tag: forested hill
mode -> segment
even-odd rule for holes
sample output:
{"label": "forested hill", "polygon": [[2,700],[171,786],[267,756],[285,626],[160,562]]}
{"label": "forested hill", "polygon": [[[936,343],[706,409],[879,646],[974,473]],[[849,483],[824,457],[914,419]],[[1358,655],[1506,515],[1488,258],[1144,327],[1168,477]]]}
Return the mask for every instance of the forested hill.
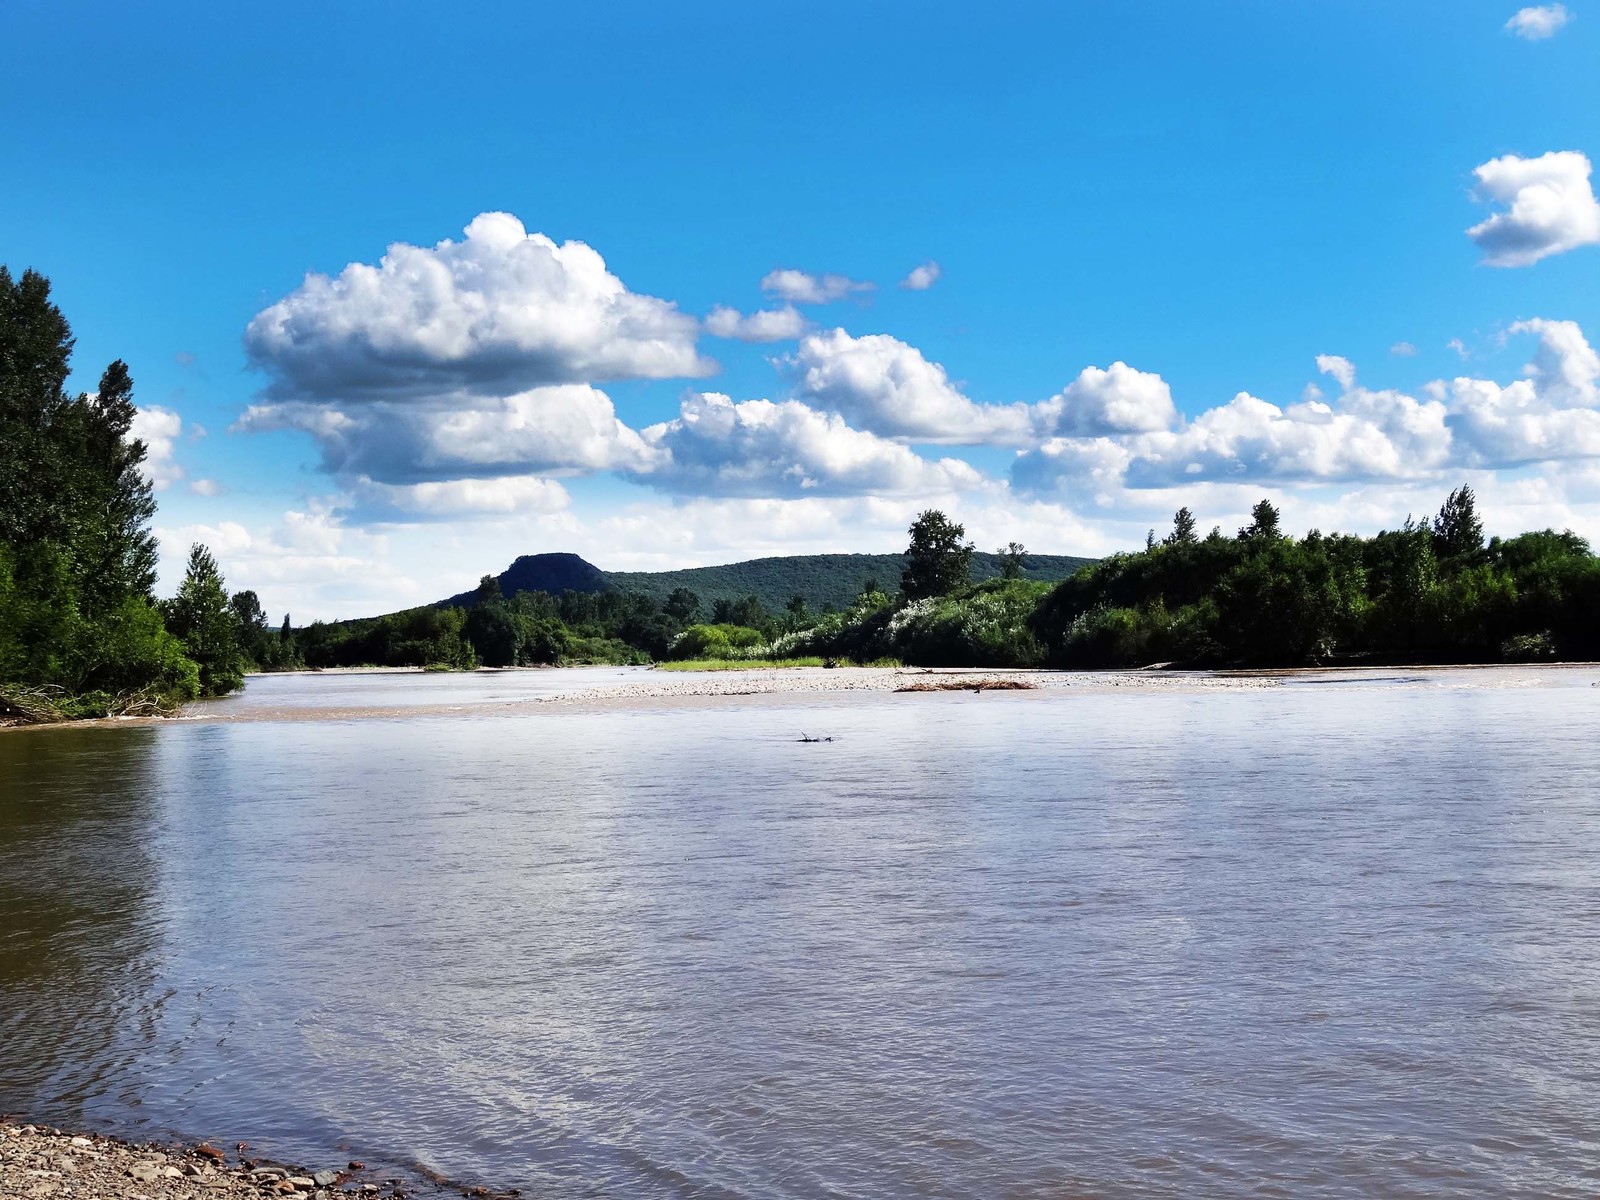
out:
{"label": "forested hill", "polygon": [[[661,602],[679,587],[693,591],[708,607],[720,600],[737,601],[754,595],[769,611],[781,612],[797,594],[816,612],[830,605],[847,608],[870,579],[891,593],[898,587],[905,562],[904,554],[832,554],[771,557],[725,565],[657,572],[605,572],[572,553],[549,553],[520,557],[497,578],[502,595],[508,598],[522,591],[543,591],[557,596],[565,591],[596,592],[612,589],[641,593]],[[1026,554],[1021,577],[1035,582],[1057,582],[1094,560],[1072,556]],[[977,583],[1001,574],[999,555],[981,552],[973,554],[971,578]],[[471,604],[474,592],[465,592],[444,602],[457,607]]]}

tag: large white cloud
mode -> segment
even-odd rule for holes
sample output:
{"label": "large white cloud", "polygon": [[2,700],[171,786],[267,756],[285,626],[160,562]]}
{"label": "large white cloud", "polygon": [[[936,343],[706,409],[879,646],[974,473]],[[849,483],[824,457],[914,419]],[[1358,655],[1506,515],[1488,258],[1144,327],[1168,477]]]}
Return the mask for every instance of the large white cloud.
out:
{"label": "large white cloud", "polygon": [[1044,436],[1076,435],[1081,436],[1152,432],[1168,428],[1178,420],[1169,387],[1160,375],[1137,370],[1118,360],[1106,369],[1088,366],[1061,393],[1037,406],[1034,423]]}
{"label": "large white cloud", "polygon": [[1075,509],[1109,510],[1124,502],[1127,488],[1125,476],[1133,457],[1132,450],[1123,442],[1107,437],[1085,438],[1058,437],[1049,439],[1017,457],[1012,468],[1012,484],[1020,494],[1031,496],[1046,496],[1071,504]]}
{"label": "large white cloud", "polygon": [[429,405],[409,402],[335,406],[309,402],[279,402],[249,407],[237,426],[249,432],[288,428],[307,432],[319,443],[325,469],[346,478],[365,477],[380,483],[405,484],[475,478],[642,468],[649,464],[653,453],[636,431],[617,419],[610,397],[594,387],[576,384],[538,388],[501,398],[454,397]]}
{"label": "large white cloud", "polygon": [[647,428],[643,437],[661,455],[649,469],[633,473],[638,480],[669,491],[698,495],[771,497],[817,495],[926,495],[974,488],[983,484],[981,473],[959,459],[929,460],[900,444],[851,427],[840,416],[818,412],[797,401],[752,400],[738,403],[718,393],[697,393],[683,399],[677,419]]}
{"label": "large white cloud", "polygon": [[1506,30],[1526,40],[1533,41],[1549,39],[1570,21],[1570,14],[1563,4],[1555,3],[1548,5],[1524,7],[1516,12],[1505,24]]}
{"label": "large white cloud", "polygon": [[1503,386],[1491,380],[1462,377],[1430,385],[1434,395],[1447,402],[1460,461],[1471,466],[1491,468],[1600,458],[1600,388],[1600,359],[1575,322],[1535,319],[1513,323],[1508,334],[1536,334],[1540,342],[1532,360],[1524,368],[1525,378]]}
{"label": "large white cloud", "polygon": [[1132,486],[1171,486],[1187,480],[1236,480],[1298,482],[1421,477],[1443,465],[1450,453],[1444,406],[1436,401],[1419,401],[1398,392],[1347,392],[1336,405],[1315,401],[1281,407],[1241,391],[1227,404],[1205,412],[1178,431],[1147,437],[1140,442],[1127,475]]}
{"label": "large white cloud", "polygon": [[352,262],[334,277],[312,272],[293,293],[259,313],[248,325],[244,342],[253,361],[269,374],[271,398],[348,403],[434,397],[452,393],[505,394],[545,384],[703,375],[715,367],[696,352],[697,322],[667,301],[630,292],[592,248],[576,240],[558,244],[505,213],[484,213],[468,224],[463,241],[443,240],[432,248],[394,243],[377,266]]}
{"label": "large white cloud", "polygon": [[1055,437],[1019,455],[1012,468],[1012,482],[1021,492],[1108,507],[1128,504],[1128,489],[1173,489],[1223,483],[1321,486],[1362,482],[1443,480],[1449,473],[1600,458],[1600,359],[1574,322],[1536,319],[1513,323],[1507,335],[1537,335],[1539,344],[1521,379],[1507,385],[1466,377],[1430,384],[1422,398],[1391,389],[1374,390],[1358,386],[1354,364],[1339,355],[1319,355],[1316,366],[1340,384],[1340,395],[1328,403],[1314,387],[1303,402],[1282,407],[1242,391],[1226,404],[1203,412],[1175,428],[1115,436]]}
{"label": "large white cloud", "polygon": [[1578,325],[1571,321],[1557,321],[1537,318],[1514,323],[1508,330],[1509,334],[1531,333],[1539,336],[1539,345],[1534,358],[1525,367],[1525,375],[1535,382],[1542,397],[1551,402],[1590,406],[1600,403],[1600,394],[1596,385],[1600,378],[1600,355],[1590,346]]}
{"label": "large white cloud", "polygon": [[1591,187],[1591,162],[1582,152],[1549,152],[1531,160],[1508,154],[1476,167],[1477,193],[1484,200],[1507,206],[1466,232],[1484,253],[1484,262],[1495,267],[1524,267],[1552,255],[1600,242],[1600,206]]}
{"label": "large white cloud", "polygon": [[855,426],[886,437],[940,444],[1026,444],[1032,437],[1030,415],[1025,405],[977,405],[954,387],[942,365],[928,361],[919,350],[887,334],[853,337],[841,329],[812,333],[801,340],[795,359],[797,393],[812,405],[839,413]]}
{"label": "large white cloud", "polygon": [[941,364],[928,361],[918,349],[884,333],[854,337],[840,329],[813,333],[802,339],[794,359],[797,393],[813,405],[838,412],[855,425],[887,437],[909,441],[956,445],[1030,446],[1050,437],[1140,433],[1169,428],[1178,418],[1167,383],[1158,375],[1137,370],[1118,360],[1108,368],[1087,367],[1060,393],[1040,403],[983,404],[972,401],[956,387]]}

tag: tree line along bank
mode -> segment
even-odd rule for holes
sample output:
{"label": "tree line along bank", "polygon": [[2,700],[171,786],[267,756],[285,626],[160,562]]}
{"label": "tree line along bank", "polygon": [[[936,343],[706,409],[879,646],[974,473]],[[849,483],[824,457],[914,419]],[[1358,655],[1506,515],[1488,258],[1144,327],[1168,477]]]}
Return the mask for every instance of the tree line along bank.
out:
{"label": "tree line along bank", "polygon": [[932,509],[912,524],[904,574],[895,587],[868,578],[850,605],[812,613],[798,595],[783,612],[769,612],[754,596],[706,608],[691,590],[679,588],[663,601],[627,591],[502,594],[490,575],[465,605],[423,608],[364,621],[312,626],[295,632],[295,649],[307,665],[513,665],[647,662],[661,660],[900,662],[914,665],[996,667],[1289,667],[1321,664],[1514,662],[1600,659],[1600,563],[1581,536],[1548,530],[1486,540],[1470,487],[1451,492],[1436,516],[1368,537],[1312,531],[1299,539],[1283,534],[1275,506],[1263,499],[1245,528],[1200,536],[1194,514],[1182,508],[1165,538],[1151,534],[1143,550],[1103,558],[1054,585],[1021,579],[1028,552],[1015,542],[1000,552],[1001,577],[976,584],[969,581],[973,548],[961,526]]}

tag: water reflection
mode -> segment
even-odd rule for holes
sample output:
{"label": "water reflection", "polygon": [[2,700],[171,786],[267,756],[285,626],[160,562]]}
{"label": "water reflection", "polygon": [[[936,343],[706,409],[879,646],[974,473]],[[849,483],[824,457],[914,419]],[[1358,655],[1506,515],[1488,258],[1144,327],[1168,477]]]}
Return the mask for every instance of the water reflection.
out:
{"label": "water reflection", "polygon": [[163,936],[163,920],[157,894],[161,862],[153,756],[161,734],[153,727],[26,732],[0,737],[0,979],[0,1110],[45,1108],[77,1119],[124,1076],[141,1040],[149,1038],[161,999],[155,962]]}
{"label": "water reflection", "polygon": [[[1586,1101],[1600,1075],[1600,957],[1592,934],[1600,911],[1600,691],[1595,671],[1363,680],[1265,691],[819,697],[805,706],[754,699],[681,708],[543,709],[493,720],[437,716],[421,690],[409,719],[202,722],[0,737],[0,938],[1,1102],[34,1109],[80,1096],[95,1121],[158,1124],[323,1162],[335,1146],[543,1195],[780,1196],[1591,1195],[1600,1176],[1600,1126]],[[799,727],[839,740],[797,745]]]}

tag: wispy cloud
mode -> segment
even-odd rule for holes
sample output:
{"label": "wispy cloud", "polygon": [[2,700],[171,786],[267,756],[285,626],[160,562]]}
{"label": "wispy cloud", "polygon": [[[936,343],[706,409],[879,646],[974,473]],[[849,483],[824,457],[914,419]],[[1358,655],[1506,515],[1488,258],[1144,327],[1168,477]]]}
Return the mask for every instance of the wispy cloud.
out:
{"label": "wispy cloud", "polygon": [[876,290],[875,283],[854,280],[845,275],[830,273],[817,275],[794,269],[785,268],[772,270],[760,282],[763,292],[789,303],[815,305],[831,303],[852,295],[867,294]]}

